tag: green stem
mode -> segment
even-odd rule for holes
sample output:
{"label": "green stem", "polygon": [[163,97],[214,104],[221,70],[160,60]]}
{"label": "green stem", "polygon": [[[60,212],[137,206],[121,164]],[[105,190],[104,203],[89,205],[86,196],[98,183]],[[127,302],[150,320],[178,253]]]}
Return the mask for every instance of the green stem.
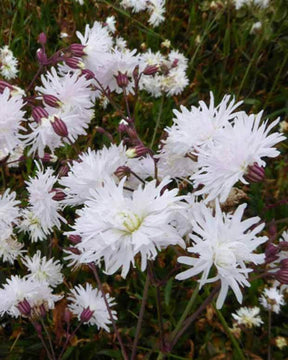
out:
{"label": "green stem", "polygon": [[243,360],[247,359],[246,358],[241,349],[238,342],[233,334],[230,329],[225,319],[222,314],[216,307],[213,302],[213,304],[214,308],[219,319],[226,333],[230,339],[239,357],[239,359]]}
{"label": "green stem", "polygon": [[173,332],[172,331],[171,338],[173,339],[181,328],[184,321],[191,311],[191,310],[199,292],[199,283],[197,283],[197,285],[193,292],[193,293],[188,303],[187,304],[185,309]]}
{"label": "green stem", "polygon": [[161,98],[161,101],[159,106],[159,110],[157,118],[156,123],[154,130],[153,136],[151,142],[150,147],[152,150],[152,148],[154,144],[158,129],[160,125],[161,117],[163,109],[164,101],[164,93]]}

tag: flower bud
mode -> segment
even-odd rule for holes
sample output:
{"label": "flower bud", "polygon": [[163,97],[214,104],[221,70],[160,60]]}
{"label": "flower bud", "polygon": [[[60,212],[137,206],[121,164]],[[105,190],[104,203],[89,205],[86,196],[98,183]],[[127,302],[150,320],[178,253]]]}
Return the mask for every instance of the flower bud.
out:
{"label": "flower bud", "polygon": [[76,255],[80,255],[81,253],[82,252],[78,249],[74,247],[71,247],[67,248],[67,251],[71,252]]}
{"label": "flower bud", "polygon": [[173,63],[172,63],[171,67],[174,68],[178,66],[179,60],[178,59],[174,59]]}
{"label": "flower bud", "polygon": [[153,75],[158,72],[159,68],[159,66],[157,65],[150,65],[146,66],[146,67],[143,72],[144,75]]}
{"label": "flower bud", "polygon": [[68,237],[69,241],[76,245],[77,244],[81,242],[81,236],[79,235],[69,235]]}
{"label": "flower bud", "polygon": [[64,164],[66,165],[61,166],[59,170],[58,175],[59,177],[66,176],[67,176],[68,172],[69,172],[69,168],[68,165]]}
{"label": "flower bud", "polygon": [[87,69],[83,69],[82,71],[82,75],[84,75],[87,80],[90,80],[95,78],[95,76],[93,72],[91,70]]}
{"label": "flower bud", "polygon": [[276,280],[277,280],[282,284],[288,284],[288,270],[287,268],[285,269],[281,269],[276,272],[275,275]]}
{"label": "flower bud", "polygon": [[40,120],[43,118],[48,118],[49,116],[48,112],[42,107],[41,106],[37,106],[32,109],[32,116],[34,120],[38,123],[42,121]]}
{"label": "flower bud", "polygon": [[62,137],[67,137],[68,135],[68,130],[66,125],[63,120],[55,116],[54,117],[52,121],[51,119],[51,124],[56,134]]}
{"label": "flower bud", "polygon": [[250,182],[260,182],[264,179],[265,175],[265,171],[263,167],[260,167],[256,162],[252,165],[249,165],[247,169],[248,170],[245,176],[246,180],[247,180]]}
{"label": "flower bud", "polygon": [[51,162],[53,163],[57,161],[58,157],[55,155],[47,153],[44,153],[44,156],[40,158],[42,162],[47,163],[47,162]]}
{"label": "flower bud", "polygon": [[280,241],[278,245],[280,249],[280,250],[284,251],[288,251],[288,241]]}
{"label": "flower bud", "polygon": [[280,268],[284,270],[284,269],[287,270],[288,270],[288,258],[284,258],[286,259],[282,259],[280,262]]}
{"label": "flower bud", "polygon": [[88,306],[85,310],[84,308],[80,316],[81,323],[82,322],[88,322],[91,318],[93,315],[94,311],[91,311]]}
{"label": "flower bud", "polygon": [[63,189],[55,188],[50,191],[55,193],[52,198],[53,200],[57,201],[61,201],[65,199],[66,198],[66,194],[61,190]]}
{"label": "flower bud", "polygon": [[21,314],[25,316],[29,316],[31,313],[31,307],[29,303],[25,298],[24,300],[18,303],[17,307]]}
{"label": "flower bud", "polygon": [[120,180],[124,177],[126,176],[127,178],[131,173],[131,171],[129,167],[127,166],[121,166],[119,167],[118,167],[114,173]]}
{"label": "flower bud", "polygon": [[266,262],[270,262],[274,261],[278,259],[279,248],[273,244],[272,243],[268,243],[265,249],[265,255],[266,259],[265,260]]}
{"label": "flower bud", "polygon": [[126,152],[127,157],[129,158],[140,157],[146,155],[150,150],[146,147],[143,145],[138,145],[133,148],[128,149]]}
{"label": "flower bud", "polygon": [[81,70],[85,69],[85,65],[79,58],[73,57],[71,58],[67,58],[66,57],[65,62],[70,68],[75,69],[83,69]]}
{"label": "flower bud", "polygon": [[86,55],[84,51],[84,50],[86,46],[85,46],[81,44],[75,43],[70,45],[70,51],[72,52],[73,56],[78,57],[82,57],[82,56]]}
{"label": "flower bud", "polygon": [[42,65],[47,65],[48,61],[47,56],[45,52],[42,48],[39,48],[36,53],[37,58],[39,63]]}
{"label": "flower bud", "polygon": [[53,95],[49,95],[43,94],[42,96],[43,100],[47,105],[55,108],[59,108],[62,104],[62,103],[57,97]]}
{"label": "flower bud", "polygon": [[134,81],[138,81],[139,77],[139,65],[137,65],[134,69],[132,74]]}
{"label": "flower bud", "polygon": [[117,84],[120,88],[126,88],[128,86],[129,80],[126,72],[125,74],[124,74],[120,72],[117,73],[119,74],[115,76]]}
{"label": "flower bud", "polygon": [[40,45],[45,45],[47,41],[47,37],[45,33],[43,32],[41,32],[38,37],[38,43],[42,44]]}
{"label": "flower bud", "polygon": [[46,315],[46,309],[44,305],[45,304],[41,304],[38,308],[37,311],[40,316],[44,318]]}

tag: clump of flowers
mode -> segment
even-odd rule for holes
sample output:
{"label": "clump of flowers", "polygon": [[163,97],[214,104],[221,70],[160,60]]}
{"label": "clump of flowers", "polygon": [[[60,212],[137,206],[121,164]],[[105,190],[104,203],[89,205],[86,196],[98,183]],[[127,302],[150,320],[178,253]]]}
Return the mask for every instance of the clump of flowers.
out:
{"label": "clump of flowers", "polygon": [[4,47],[0,48],[0,73],[6,80],[10,80],[16,78],[19,70],[18,69],[18,60],[14,57],[13,53],[6,44]]}

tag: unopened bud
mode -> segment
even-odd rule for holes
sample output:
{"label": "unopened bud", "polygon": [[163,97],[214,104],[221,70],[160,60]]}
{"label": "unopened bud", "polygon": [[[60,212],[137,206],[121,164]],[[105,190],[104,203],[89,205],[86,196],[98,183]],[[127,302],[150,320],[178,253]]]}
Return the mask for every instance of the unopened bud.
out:
{"label": "unopened bud", "polygon": [[34,120],[38,123],[40,122],[42,118],[48,118],[49,116],[48,112],[42,107],[41,106],[37,106],[32,109],[32,116]]}
{"label": "unopened bud", "polygon": [[64,165],[60,167],[58,174],[59,177],[67,176],[68,172],[69,172],[69,168],[68,165]]}
{"label": "unopened bud", "polygon": [[74,57],[72,58],[67,58],[66,57],[65,62],[70,68],[75,69],[85,69],[85,64],[78,58]]}
{"label": "unopened bud", "polygon": [[84,75],[87,80],[90,80],[95,78],[95,76],[93,72],[91,70],[87,69],[83,69],[82,71],[82,75]]}
{"label": "unopened bud", "polygon": [[144,156],[145,155],[151,151],[148,148],[143,145],[138,145],[133,148],[128,149],[126,152],[127,157],[131,158]]}
{"label": "unopened bud", "polygon": [[280,250],[284,251],[288,251],[288,241],[280,241],[278,245],[280,249]]}
{"label": "unopened bud", "polygon": [[21,314],[25,316],[29,316],[31,313],[31,307],[29,303],[25,298],[24,300],[18,303],[17,307]]}
{"label": "unopened bud", "polygon": [[44,305],[45,304],[41,304],[38,309],[38,314],[42,317],[44,318],[46,315],[46,309]]}
{"label": "unopened bud", "polygon": [[268,243],[265,249],[265,252],[266,262],[270,262],[274,261],[278,259],[279,248],[273,244],[272,243]]}
{"label": "unopened bud", "polygon": [[281,269],[276,272],[275,275],[276,281],[277,279],[280,283],[284,284],[288,284],[288,270],[287,268],[285,269]]}
{"label": "unopened bud", "polygon": [[71,252],[76,255],[80,255],[81,253],[82,252],[78,249],[74,247],[71,247],[67,248],[67,251]]}
{"label": "unopened bud", "polygon": [[56,134],[62,137],[67,137],[68,135],[68,130],[66,125],[63,120],[55,116],[54,117],[52,121],[51,119],[51,123],[54,130]]}
{"label": "unopened bud", "polygon": [[57,201],[61,201],[65,199],[66,198],[66,194],[61,190],[63,189],[54,188],[56,189],[52,189],[51,192],[55,193],[54,194],[52,198],[53,200]]}
{"label": "unopened bud", "polygon": [[282,259],[280,262],[280,268],[284,270],[284,269],[287,270],[288,270],[288,258],[284,258],[286,259]]}
{"label": "unopened bud", "polygon": [[158,72],[159,68],[159,66],[157,65],[150,65],[146,66],[146,67],[143,72],[144,75],[153,75]]}
{"label": "unopened bud", "polygon": [[134,69],[132,74],[134,81],[138,81],[139,77],[139,65],[137,65]]}
{"label": "unopened bud", "polygon": [[62,103],[57,97],[53,95],[49,95],[43,94],[42,96],[43,100],[47,105],[55,108],[59,108],[62,104]]}
{"label": "unopened bud", "polygon": [[178,59],[174,59],[173,63],[172,63],[171,67],[174,68],[178,66],[179,60]]}
{"label": "unopened bud", "polygon": [[245,176],[246,180],[247,180],[250,182],[260,182],[264,179],[265,175],[265,171],[263,167],[260,167],[256,162],[252,165],[248,166],[248,171]]}
{"label": "unopened bud", "polygon": [[84,323],[89,321],[93,315],[94,311],[93,310],[92,312],[88,306],[85,310],[84,308],[80,316],[80,318],[81,322],[85,322]]}
{"label": "unopened bud", "polygon": [[124,177],[126,176],[127,178],[131,173],[131,171],[129,167],[127,166],[121,166],[119,167],[118,167],[114,173],[120,180]]}
{"label": "unopened bud", "polygon": [[81,242],[81,236],[79,235],[69,235],[68,239],[70,239],[68,240],[74,244],[77,244]]}
{"label": "unopened bud", "polygon": [[40,158],[42,162],[47,163],[47,162],[51,162],[53,163],[57,161],[58,157],[55,155],[47,153],[44,153],[44,156]]}
{"label": "unopened bud", "polygon": [[38,43],[42,44],[40,45],[45,45],[47,41],[47,37],[45,33],[43,32],[41,32],[38,37]]}
{"label": "unopened bud", "polygon": [[75,43],[70,45],[70,50],[75,57],[81,57],[85,55],[86,55],[84,51],[84,50],[86,46],[85,46],[81,44]]}
{"label": "unopened bud", "polygon": [[126,72],[125,74],[124,74],[120,72],[117,73],[119,74],[115,76],[116,81],[118,86],[121,88],[126,88],[128,86],[129,80]]}
{"label": "unopened bud", "polygon": [[45,52],[42,48],[39,48],[36,53],[37,58],[39,63],[42,65],[47,65],[48,61],[47,56]]}

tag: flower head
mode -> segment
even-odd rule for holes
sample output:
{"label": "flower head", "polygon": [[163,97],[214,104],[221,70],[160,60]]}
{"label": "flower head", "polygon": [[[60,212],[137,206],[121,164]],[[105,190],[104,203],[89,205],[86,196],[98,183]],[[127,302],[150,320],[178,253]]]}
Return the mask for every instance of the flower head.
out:
{"label": "flower head", "polygon": [[242,307],[236,311],[236,314],[232,313],[232,316],[236,321],[238,325],[243,325],[248,328],[252,328],[253,326],[257,327],[264,323],[259,315],[260,311],[260,307],[251,307],[253,308],[246,307]]}
{"label": "flower head", "polygon": [[[71,302],[68,306],[72,313],[76,315],[79,321],[83,321],[85,324],[92,325],[96,325],[98,329],[102,328],[108,332],[109,332],[109,325],[111,324],[111,320],[103,297],[98,289],[93,289],[90,284],[86,283],[85,289],[82,285],[75,286],[75,288],[71,290],[71,294],[67,300]],[[106,293],[106,298],[110,307],[115,305],[114,298],[110,297],[110,295]],[[111,310],[114,319],[117,320],[117,314],[115,310]]]}
{"label": "flower head", "polygon": [[283,294],[275,287],[270,287],[272,288],[265,288],[262,294],[259,299],[260,302],[263,307],[268,310],[274,312],[278,314],[280,311],[281,306],[285,304],[285,302]]}

